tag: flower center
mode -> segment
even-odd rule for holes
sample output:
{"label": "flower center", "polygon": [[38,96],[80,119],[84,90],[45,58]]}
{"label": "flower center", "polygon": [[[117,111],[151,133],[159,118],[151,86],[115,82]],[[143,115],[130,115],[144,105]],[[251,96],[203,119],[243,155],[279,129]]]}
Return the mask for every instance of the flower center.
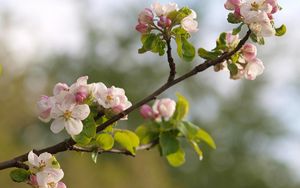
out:
{"label": "flower center", "polygon": [[107,95],[106,99],[109,101],[112,101],[113,100],[113,96],[111,95]]}
{"label": "flower center", "polygon": [[51,182],[47,184],[49,188],[55,188],[56,186],[57,185],[53,182]]}
{"label": "flower center", "polygon": [[72,116],[72,112],[68,110],[67,109],[64,113],[63,117],[67,120],[69,120]]}
{"label": "flower center", "polygon": [[251,7],[251,11],[258,11],[260,7],[260,6],[257,2],[253,2],[251,5],[252,9]]}
{"label": "flower center", "polygon": [[42,159],[39,163],[39,167],[42,168],[44,168],[46,166],[46,162],[43,160]]}

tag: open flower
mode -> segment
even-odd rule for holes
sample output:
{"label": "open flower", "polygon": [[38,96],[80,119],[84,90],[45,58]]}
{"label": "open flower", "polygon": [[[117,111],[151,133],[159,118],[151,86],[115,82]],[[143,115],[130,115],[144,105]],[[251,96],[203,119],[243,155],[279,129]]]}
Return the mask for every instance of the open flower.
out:
{"label": "open flower", "polygon": [[250,43],[247,43],[243,46],[242,51],[243,57],[248,61],[250,61],[256,58],[257,53],[257,49],[256,46]]}
{"label": "open flower", "polygon": [[162,5],[158,2],[156,2],[151,5],[151,6],[153,10],[159,18],[161,16],[166,16],[171,12],[177,10],[178,10],[178,5],[175,3],[169,3],[165,5]]}
{"label": "open flower", "polygon": [[82,120],[86,119],[90,113],[90,109],[88,105],[84,104],[79,105],[77,104],[76,103],[73,95],[67,95],[65,99],[62,104],[56,104],[51,113],[52,117],[55,119],[52,123],[50,128],[53,133],[58,133],[64,129],[65,128],[70,135],[77,135],[82,131],[83,127]]}
{"label": "open flower", "polygon": [[63,178],[64,174],[64,172],[60,169],[48,168],[44,170],[36,173],[36,177],[37,183],[39,188],[58,188],[64,186],[60,183],[59,185],[60,180]]}
{"label": "open flower", "polygon": [[59,168],[59,164],[56,161],[55,157],[49,153],[47,152],[45,152],[41,154],[38,156],[32,151],[31,150],[28,154],[28,162],[32,165],[34,169],[38,169],[41,170],[47,168]]}
{"label": "open flower", "polygon": [[44,122],[49,122],[51,120],[51,116],[50,115],[53,104],[53,98],[43,95],[42,97],[41,95],[39,102],[38,100],[37,104],[39,115],[39,119]]}
{"label": "open flower", "polygon": [[249,61],[245,69],[245,78],[249,80],[255,80],[257,76],[262,74],[264,70],[264,66],[262,61],[260,59],[256,58],[253,60]]}
{"label": "open flower", "polygon": [[197,18],[197,14],[192,10],[191,9],[192,13],[190,15],[182,19],[181,24],[182,28],[188,32],[190,33],[197,32],[199,30],[198,27],[198,23],[195,19]]}
{"label": "open flower", "polygon": [[176,107],[176,103],[175,101],[168,98],[163,98],[165,99],[156,100],[153,106],[153,112],[155,113],[156,117],[156,118],[159,122],[161,118],[168,119],[174,114]]}

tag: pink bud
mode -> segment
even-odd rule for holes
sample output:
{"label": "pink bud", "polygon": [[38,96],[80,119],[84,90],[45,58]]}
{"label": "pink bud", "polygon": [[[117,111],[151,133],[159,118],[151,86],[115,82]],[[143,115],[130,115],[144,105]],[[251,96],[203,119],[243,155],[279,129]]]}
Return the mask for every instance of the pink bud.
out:
{"label": "pink bud", "polygon": [[146,24],[152,23],[153,21],[154,14],[153,13],[151,9],[147,8],[143,10],[139,15],[138,19],[139,23]]}
{"label": "pink bud", "polygon": [[54,95],[58,95],[61,91],[68,91],[69,89],[68,85],[64,83],[58,83],[54,86],[53,93]]}
{"label": "pink bud", "polygon": [[30,175],[30,177],[29,184],[35,187],[38,186],[37,177],[34,175]]}
{"label": "pink bud", "polygon": [[241,5],[241,0],[227,0],[225,4],[224,3],[224,7],[228,10],[234,10]]}
{"label": "pink bud", "polygon": [[87,98],[89,94],[88,92],[88,88],[83,86],[82,86],[78,88],[75,94],[75,101],[80,104],[82,104],[86,98]]}
{"label": "pink bud", "polygon": [[51,101],[50,97],[43,95],[37,103],[37,107],[39,112],[39,117],[42,121],[46,122],[50,121],[50,116],[52,105],[51,106]]}
{"label": "pink bud", "polygon": [[233,35],[233,34],[229,32],[229,33],[226,34],[226,42],[229,47],[235,47],[239,42],[239,35],[237,34],[238,35]]}
{"label": "pink bud", "polygon": [[243,46],[242,51],[242,53],[244,57],[247,60],[245,61],[250,61],[256,58],[257,53],[257,49],[255,45],[248,43],[247,43]]}
{"label": "pink bud", "polygon": [[259,59],[256,58],[248,62],[247,66],[246,64],[245,73],[245,78],[249,80],[255,80],[257,76],[262,74],[264,70],[264,66],[262,61]]}
{"label": "pink bud", "polygon": [[154,113],[152,109],[149,105],[146,104],[144,105],[140,108],[140,112],[141,116],[145,119],[153,119],[154,117]]}
{"label": "pink bud", "polygon": [[140,32],[141,33],[147,33],[148,31],[148,25],[141,23],[140,23],[136,26],[136,30]]}
{"label": "pink bud", "polygon": [[67,188],[65,184],[62,182],[58,182],[57,187],[58,188]]}
{"label": "pink bud", "polygon": [[279,9],[279,7],[277,1],[278,0],[266,0],[265,3],[267,3],[271,5],[272,7],[272,9],[271,14],[275,14]]}
{"label": "pink bud", "polygon": [[172,22],[168,17],[164,16],[160,16],[160,20],[158,22],[158,26],[162,27],[163,28],[167,28],[171,26]]}
{"label": "pink bud", "polygon": [[158,114],[162,117],[166,119],[169,119],[174,114],[176,106],[176,102],[168,98],[164,98],[166,99],[156,100],[153,106],[153,112],[156,114]]}

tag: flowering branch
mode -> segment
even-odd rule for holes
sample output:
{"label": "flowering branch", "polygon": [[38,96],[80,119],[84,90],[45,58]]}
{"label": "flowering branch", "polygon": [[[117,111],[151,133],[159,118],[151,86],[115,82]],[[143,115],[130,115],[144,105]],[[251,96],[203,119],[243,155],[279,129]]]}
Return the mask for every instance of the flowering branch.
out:
{"label": "flowering branch", "polygon": [[[249,29],[247,33],[244,37],[239,43],[235,49],[229,52],[223,54],[215,60],[208,60],[201,64],[197,66],[193,69],[185,74],[171,81],[169,81],[163,85],[158,89],[151,94],[135,104],[126,110],[114,116],[96,128],[98,133],[102,131],[109,126],[115,122],[121,119],[136,109],[149,102],[155,99],[159,95],[165,91],[169,88],[184,80],[193,76],[200,72],[202,72],[211,67],[221,63],[227,60],[242,48],[245,43],[249,39],[251,32]],[[53,154],[63,152],[69,150],[74,150],[73,146],[77,143],[70,138],[53,146],[52,146],[39,150],[33,151],[38,155],[42,153],[47,152]],[[0,163],[0,170],[15,167],[20,168],[22,163],[28,161],[28,152],[24,154],[16,157],[10,160],[6,161]],[[152,147],[140,146],[139,150],[151,148]],[[110,152],[113,153],[115,152]]]}
{"label": "flowering branch", "polygon": [[167,56],[170,70],[169,79],[168,77],[168,82],[170,82],[174,80],[176,73],[176,64],[175,66],[174,60],[172,56],[171,40],[172,39],[168,38],[166,39],[167,47]]}

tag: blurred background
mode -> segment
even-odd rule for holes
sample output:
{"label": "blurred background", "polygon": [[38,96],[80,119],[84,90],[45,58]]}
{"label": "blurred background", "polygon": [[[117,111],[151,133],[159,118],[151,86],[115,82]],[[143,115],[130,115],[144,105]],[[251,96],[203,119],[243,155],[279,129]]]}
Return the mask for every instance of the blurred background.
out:
{"label": "blurred background", "polygon": [[[195,153],[187,147],[187,162],[180,168],[171,168],[164,159],[160,157],[156,149],[138,152],[136,158],[106,154],[101,155],[96,166],[92,161],[90,155],[71,152],[65,152],[57,155],[65,174],[64,182],[71,188],[95,187],[108,188],[197,188],[201,187],[210,188],[293,188],[300,187],[300,85],[299,46],[300,38],[299,15],[300,1],[279,1],[283,9],[275,18],[277,26],[285,23],[289,31],[283,38],[268,38],[265,46],[259,47],[258,57],[264,61],[266,68],[265,73],[255,81],[231,81],[227,72],[214,73],[211,69],[183,82],[169,90],[163,95],[176,99],[175,93],[180,92],[189,99],[192,109],[188,119],[211,133],[217,144],[217,150],[211,150],[203,145],[205,156],[204,161],[199,161]],[[44,94],[48,95],[52,94],[52,88],[56,82],[73,83],[79,76],[88,75],[90,82],[102,81],[108,86],[113,85],[124,88],[129,99],[134,103],[158,87],[167,79],[168,69],[166,58],[151,54],[137,55],[140,35],[134,30],[138,13],[153,2],[144,0],[87,0],[83,1],[69,0],[58,1],[48,0],[0,0],[0,62],[3,66],[3,74],[0,79],[0,161],[6,160],[35,148],[41,148],[64,140],[68,136],[63,133],[54,136],[49,130],[49,124],[44,124],[37,119],[36,102],[40,95]],[[234,27],[226,22],[227,11],[223,7],[223,1],[176,0],[180,6],[188,6],[197,11],[200,31],[192,37],[197,47],[212,48],[219,33],[230,30]],[[9,178],[9,170],[0,171],[0,188],[24,188],[28,185],[13,183]],[[129,120],[118,125],[134,130],[142,121],[137,112],[129,115]],[[202,62],[198,57],[194,63],[183,63],[176,57],[179,75]]]}

